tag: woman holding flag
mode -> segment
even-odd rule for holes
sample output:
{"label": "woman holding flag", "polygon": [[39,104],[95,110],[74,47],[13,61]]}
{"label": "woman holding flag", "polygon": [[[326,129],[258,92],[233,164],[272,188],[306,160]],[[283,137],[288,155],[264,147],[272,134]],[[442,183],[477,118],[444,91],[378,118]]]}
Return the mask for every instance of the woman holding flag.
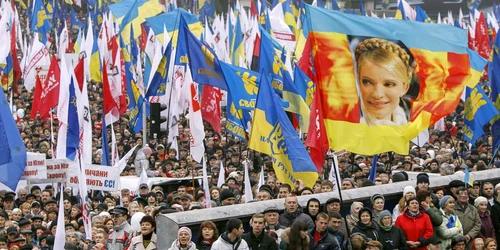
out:
{"label": "woman holding flag", "polygon": [[441,242],[441,249],[447,249],[450,245],[454,236],[458,235],[462,235],[463,233],[462,225],[454,211],[455,205],[455,199],[449,195],[445,195],[440,201],[440,210],[442,214],[443,220],[442,224],[437,228],[437,236]]}

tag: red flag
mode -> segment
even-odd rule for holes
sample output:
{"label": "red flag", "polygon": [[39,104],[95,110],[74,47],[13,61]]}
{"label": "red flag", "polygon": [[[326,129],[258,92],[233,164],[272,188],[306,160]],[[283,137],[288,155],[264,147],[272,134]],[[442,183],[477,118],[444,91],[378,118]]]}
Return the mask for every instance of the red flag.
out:
{"label": "red flag", "polygon": [[319,173],[322,173],[322,167],[325,161],[325,153],[329,148],[324,121],[323,113],[321,103],[319,89],[317,87],[311,107],[310,124],[305,144],[310,147],[310,155]]}
{"label": "red flag", "polygon": [[203,119],[212,125],[213,128],[219,133],[221,128],[220,119],[221,116],[220,103],[222,95],[220,89],[207,85],[203,85],[203,88],[201,104],[201,111]]}
{"label": "red flag", "polygon": [[308,37],[306,41],[302,55],[297,64],[297,65],[310,79],[314,79],[312,71],[312,66],[311,41],[309,37]]}
{"label": "red flag", "polygon": [[110,89],[107,71],[107,62],[106,62],[102,65],[106,65],[103,68],[103,102],[106,124],[109,125],[118,120],[119,119],[119,115],[117,105],[114,98],[113,97]]}
{"label": "red flag", "polygon": [[11,40],[10,51],[12,59],[13,65],[14,78],[14,82],[12,83],[12,87],[15,93],[17,94],[17,85],[22,75],[22,71],[17,55],[18,55],[16,45],[16,23],[15,18],[14,20],[11,27]]}
{"label": "red flag", "polygon": [[147,42],[148,36],[148,34],[145,28],[143,23],[141,26],[141,34],[139,38],[139,42],[140,50],[143,51],[144,51]]}
{"label": "red flag", "polygon": [[34,93],[34,97],[32,105],[32,109],[30,115],[30,116],[32,119],[36,119],[36,115],[39,109],[40,100],[40,96],[42,91],[42,83],[39,76],[37,74],[36,76],[36,83]]}
{"label": "red flag", "polygon": [[56,58],[53,54],[47,76],[44,83],[42,83],[42,92],[40,96],[41,101],[39,107],[40,116],[43,118],[47,118],[49,114],[50,109],[54,107],[58,104],[59,97],[60,81],[60,69]]}
{"label": "red flag", "polygon": [[486,59],[489,59],[490,52],[491,50],[487,24],[483,12],[480,12],[480,17],[476,23],[475,32],[475,41],[477,48],[476,52],[481,56]]}
{"label": "red flag", "polygon": [[78,62],[74,69],[75,76],[79,87],[80,91],[83,91],[83,84],[85,79],[84,76],[84,57],[80,57]]}
{"label": "red flag", "polygon": [[251,12],[252,16],[256,16],[255,17],[259,16],[257,9],[255,5],[255,2],[252,0],[251,3]]}

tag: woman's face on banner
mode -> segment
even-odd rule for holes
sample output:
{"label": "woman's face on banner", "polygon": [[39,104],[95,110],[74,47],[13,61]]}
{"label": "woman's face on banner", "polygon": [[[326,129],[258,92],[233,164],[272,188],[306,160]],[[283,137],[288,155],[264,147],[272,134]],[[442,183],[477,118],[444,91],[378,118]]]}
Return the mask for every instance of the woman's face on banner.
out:
{"label": "woman's face on banner", "polygon": [[368,113],[380,120],[391,120],[391,115],[398,105],[399,105],[400,99],[406,92],[407,88],[403,82],[386,69],[370,60],[366,60],[360,68],[359,73],[359,82],[362,99],[365,108]]}

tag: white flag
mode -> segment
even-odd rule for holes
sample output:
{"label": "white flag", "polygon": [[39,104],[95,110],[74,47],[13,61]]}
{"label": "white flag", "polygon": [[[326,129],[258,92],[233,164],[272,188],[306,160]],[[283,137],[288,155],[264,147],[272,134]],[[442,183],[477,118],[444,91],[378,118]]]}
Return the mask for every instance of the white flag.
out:
{"label": "white flag", "polygon": [[217,186],[220,188],[225,182],[225,169],[221,160],[220,164],[220,168],[219,173]]}
{"label": "white flag", "polygon": [[187,67],[186,78],[185,85],[190,84],[190,97],[189,113],[190,139],[190,151],[193,158],[196,162],[200,162],[203,158],[204,154],[204,141],[205,135],[202,117],[201,112],[201,107],[197,90],[197,84],[192,81],[192,75],[191,77],[190,67]]}
{"label": "white flag", "polygon": [[31,46],[29,55],[27,57],[23,57],[23,61],[21,63],[24,67],[23,74],[25,88],[30,92],[35,85],[36,68],[43,67],[45,66],[47,68],[50,64],[49,52],[47,48],[40,42],[36,35]]}
{"label": "white flag", "polygon": [[203,175],[203,188],[205,192],[205,207],[207,208],[211,208],[211,201],[210,190],[208,181],[207,168],[205,156],[204,155],[202,159],[203,163],[203,171],[202,169]]}
{"label": "white flag", "polygon": [[55,237],[54,245],[53,249],[64,249],[65,244],[66,240],[65,236],[66,236],[65,230],[64,215],[64,209],[63,202],[64,192],[62,184],[61,186],[60,192],[60,196],[59,209],[57,219],[57,227]]}
{"label": "white flag", "polygon": [[245,160],[244,163],[244,185],[245,199],[245,203],[247,203],[253,200],[253,196],[249,173],[248,168],[248,160]]}
{"label": "white flag", "polygon": [[[84,224],[86,239],[91,240],[92,238],[92,229],[90,213],[91,209],[90,208],[90,201],[88,198],[87,180],[85,172],[86,166],[84,163],[80,163],[79,180],[79,190],[81,199],[82,209],[82,216]],[[79,159],[77,159],[78,163]],[[53,249],[57,249],[59,248],[55,248]]]}

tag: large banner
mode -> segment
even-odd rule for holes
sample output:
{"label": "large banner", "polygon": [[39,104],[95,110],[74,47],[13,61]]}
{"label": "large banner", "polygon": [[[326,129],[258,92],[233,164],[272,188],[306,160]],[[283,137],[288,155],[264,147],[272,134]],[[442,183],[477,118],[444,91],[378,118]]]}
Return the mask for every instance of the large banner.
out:
{"label": "large banner", "polygon": [[67,181],[67,174],[69,167],[69,163],[70,161],[66,159],[47,159],[46,161],[45,159],[46,165],[46,173],[45,177],[37,179],[30,179],[31,183],[34,184],[39,184],[65,182]]}
{"label": "large banner", "polygon": [[[85,164],[85,168],[86,182],[88,190],[115,191],[119,190],[118,189],[120,179],[119,170],[118,166],[110,167],[112,166],[106,166],[89,164]],[[67,181],[69,186],[73,187],[78,188],[79,182],[79,177],[80,167],[78,162],[72,162],[69,164],[69,168]]]}
{"label": "large banner", "polygon": [[47,177],[46,157],[45,154],[34,153],[28,152],[27,155],[27,159],[26,166],[24,170],[22,177],[21,175],[21,180],[31,180],[46,179]]}
{"label": "large banner", "polygon": [[477,82],[486,62],[480,60],[476,54],[467,48],[467,31],[450,26],[399,20],[380,19],[331,11],[311,6],[306,6],[307,14],[317,80],[317,85],[324,113],[324,121],[328,136],[330,147],[335,150],[345,149],[352,152],[370,155],[390,151],[402,154],[408,154],[409,141],[440,119],[455,110],[465,86],[473,87]]}

